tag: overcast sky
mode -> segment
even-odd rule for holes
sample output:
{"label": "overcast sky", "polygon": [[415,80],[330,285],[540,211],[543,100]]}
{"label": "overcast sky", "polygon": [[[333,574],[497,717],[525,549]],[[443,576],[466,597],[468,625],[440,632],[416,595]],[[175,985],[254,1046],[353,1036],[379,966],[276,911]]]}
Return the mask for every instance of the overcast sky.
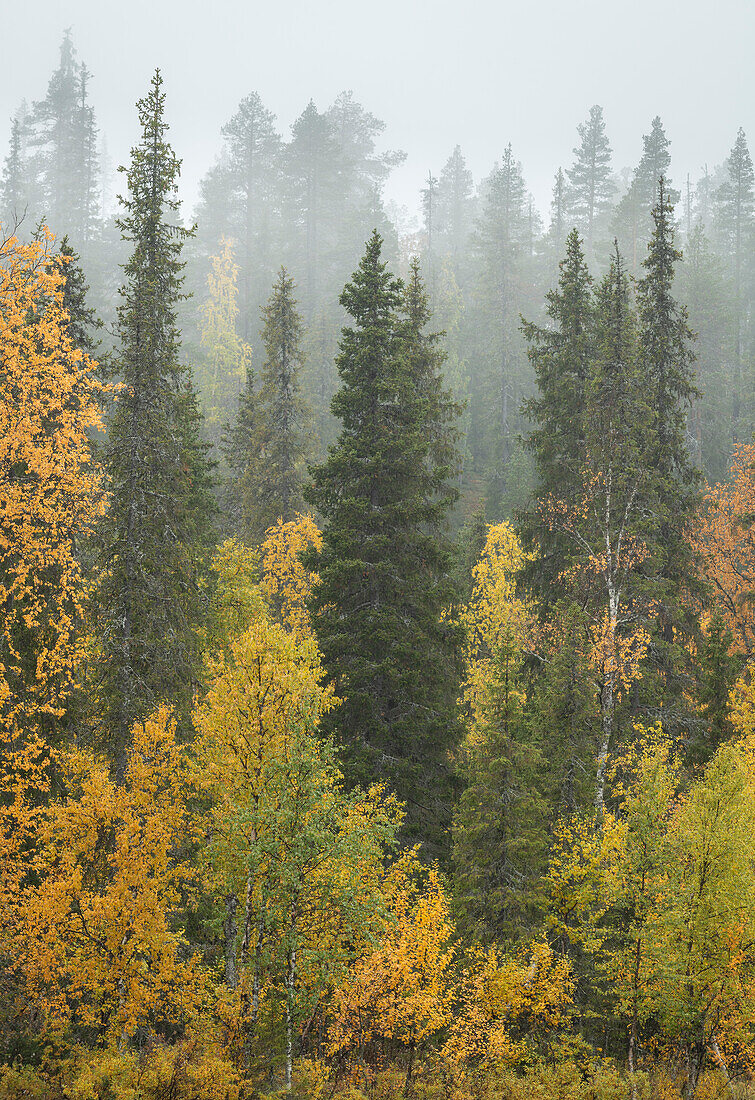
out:
{"label": "overcast sky", "polygon": [[755,153],[755,0],[532,0],[518,4],[499,0],[275,0],[0,0],[0,30],[6,47],[0,73],[0,137],[7,148],[8,121],[21,99],[40,99],[56,62],[63,29],[70,26],[78,54],[92,72],[91,97],[114,162],[123,162],[136,135],[134,101],[144,93],[155,65],[164,71],[172,142],[184,162],[184,186],[189,200],[219,145],[219,130],[245,94],[257,90],[285,133],[311,97],[321,110],[346,88],[386,124],[385,147],[405,149],[409,158],[391,181],[387,196],[412,207],[429,167],[437,172],[456,143],[460,144],[477,179],[486,172],[510,140],[539,206],[547,209],[554,170],[570,163],[577,127],[595,102],[603,106],[617,169],[636,164],[651,118],[660,113],[672,142],[672,173],[677,183],[723,161],[741,124]]}

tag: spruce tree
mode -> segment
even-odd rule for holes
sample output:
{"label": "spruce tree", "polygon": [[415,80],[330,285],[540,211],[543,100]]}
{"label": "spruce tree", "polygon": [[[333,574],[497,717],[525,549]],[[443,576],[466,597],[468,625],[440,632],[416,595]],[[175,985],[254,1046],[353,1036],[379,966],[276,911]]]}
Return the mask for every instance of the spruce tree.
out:
{"label": "spruce tree", "polygon": [[631,271],[637,274],[653,229],[651,213],[654,203],[659,180],[662,176],[667,182],[668,195],[673,204],[679,200],[679,192],[672,190],[668,184],[669,169],[671,164],[670,141],[667,137],[660,117],[656,116],[652,121],[650,134],[643,135],[643,152],[639,163],[634,171],[629,189],[617,206],[614,217],[614,230],[623,251],[629,258]]}
{"label": "spruce tree", "polygon": [[529,345],[529,356],[534,368],[539,393],[525,403],[525,410],[533,425],[526,444],[534,456],[537,482],[531,505],[520,515],[520,526],[525,548],[536,553],[525,567],[523,581],[539,598],[543,614],[562,592],[560,577],[570,560],[574,549],[571,541],[560,532],[548,529],[543,513],[552,497],[574,506],[582,493],[586,450],[584,417],[591,358],[594,349],[592,284],[578,231],[574,228],[567,238],[565,259],[561,262],[558,286],[546,295],[547,328],[523,321],[522,328]]}
{"label": "spruce tree", "polygon": [[107,466],[111,484],[111,504],[104,537],[106,569],[101,591],[103,668],[100,689],[104,740],[109,744],[117,778],[123,777],[133,722],[149,713],[159,701],[167,699],[185,708],[189,705],[196,666],[201,599],[198,575],[210,538],[210,524],[213,510],[205,451],[199,439],[197,406],[188,371],[181,363],[175,308],[182,296],[182,244],[192,232],[178,221],[180,203],[176,196],[180,162],[165,137],[163,82],[158,69],[153,76],[148,94],[137,103],[142,134],[127,171],[129,196],[122,200],[123,213],[118,223],[124,239],[132,245],[118,316],[120,347],[117,366],[124,385],[114,410],[107,448]]}
{"label": "spruce tree", "polygon": [[466,245],[472,222],[472,207],[473,177],[466,164],[461,148],[457,145],[441,171],[438,182],[436,232],[441,252],[450,256],[454,275],[458,282],[461,277]]}
{"label": "spruce tree", "polygon": [[71,246],[66,235],[60,243],[59,253],[64,259],[64,269],[63,304],[67,317],[67,330],[74,346],[84,351],[92,358],[98,359],[101,373],[103,369],[102,356],[98,356],[99,341],[94,335],[103,328],[103,322],[97,315],[95,309],[88,304],[87,297],[89,289],[79,255]]}
{"label": "spruce tree", "polygon": [[520,163],[516,160],[509,144],[499,165],[487,180],[484,209],[478,223],[474,241],[477,264],[477,283],[472,303],[471,318],[474,335],[473,353],[479,364],[471,397],[471,446],[475,467],[489,479],[488,495],[489,505],[495,514],[501,511],[510,486],[508,464],[513,451],[516,417],[521,401],[526,360],[518,330],[520,313],[524,307],[521,290],[526,283],[523,268],[529,234],[526,188]]}
{"label": "spruce tree", "polygon": [[406,290],[381,259],[382,239],[375,230],[357,271],[340,298],[354,323],[343,330],[337,365],[343,383],[331,406],[344,427],[326,462],[312,470],[313,484],[306,495],[327,521],[322,551],[310,558],[321,579],[310,606],[325,665],[344,703],[333,713],[332,725],[344,748],[347,775],[352,781],[388,783],[407,804],[406,836],[427,839],[437,851],[444,846],[450,811],[450,779],[447,752],[455,737],[455,629],[442,615],[452,600],[451,552],[443,534],[445,516],[456,494],[449,482],[456,466],[453,422],[457,410],[440,382],[443,355],[436,338],[423,332],[428,319],[427,299],[415,263]]}
{"label": "spruce tree", "polygon": [[655,227],[643,265],[645,273],[637,285],[641,368],[653,419],[646,462],[650,481],[647,488],[649,520],[646,540],[650,554],[643,568],[652,581],[652,599],[659,612],[655,654],[669,689],[684,663],[683,639],[693,628],[688,596],[697,586],[694,558],[687,535],[699,505],[699,471],[691,462],[687,434],[687,415],[698,392],[694,385],[692,339],[685,308],[677,304],[672,292],[676,266],[682,255],[674,246],[673,206],[664,181],[661,177],[652,216]]}
{"label": "spruce tree", "polygon": [[242,537],[252,546],[261,542],[267,529],[280,518],[289,523],[305,507],[302,492],[305,479],[305,462],[310,442],[309,427],[312,415],[302,398],[299,374],[303,362],[302,343],[302,323],[296,307],[293,278],[281,267],[269,301],[263,311],[264,323],[261,336],[267,353],[262,367],[261,390],[255,400],[246,389],[240,403],[240,419],[230,437],[229,458],[236,471],[235,494],[240,501]]}

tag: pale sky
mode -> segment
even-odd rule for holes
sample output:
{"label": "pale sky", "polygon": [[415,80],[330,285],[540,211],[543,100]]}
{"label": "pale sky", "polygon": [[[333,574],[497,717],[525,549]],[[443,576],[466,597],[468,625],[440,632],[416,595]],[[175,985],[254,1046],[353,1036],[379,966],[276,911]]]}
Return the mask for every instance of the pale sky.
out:
{"label": "pale sky", "polygon": [[0,28],[6,48],[0,72],[0,139],[5,156],[10,117],[21,99],[41,99],[56,61],[63,29],[70,26],[79,56],[92,72],[91,98],[114,163],[124,163],[136,134],[135,100],[145,92],[154,66],[163,69],[172,143],[184,162],[184,187],[189,202],[220,144],[219,131],[244,95],[257,90],[285,133],[311,97],[322,110],[345,88],[387,124],[384,147],[404,149],[409,158],[390,183],[387,196],[414,208],[428,168],[437,173],[455,144],[460,143],[476,179],[485,174],[510,140],[541,210],[547,209],[554,169],[571,162],[577,127],[595,102],[603,106],[616,169],[636,164],[652,117],[660,113],[672,142],[674,182],[722,162],[742,125],[755,154],[755,0],[534,0],[519,4],[489,0],[318,0],[290,0],[278,4],[256,0],[49,0],[19,3],[0,0]]}

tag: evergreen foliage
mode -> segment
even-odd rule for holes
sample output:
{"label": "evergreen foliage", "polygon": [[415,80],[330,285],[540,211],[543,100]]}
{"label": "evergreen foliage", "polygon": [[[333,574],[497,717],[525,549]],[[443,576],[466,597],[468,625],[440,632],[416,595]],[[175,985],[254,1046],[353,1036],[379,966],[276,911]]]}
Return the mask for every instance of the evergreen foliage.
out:
{"label": "evergreen foliage", "polygon": [[297,310],[292,277],[281,267],[269,301],[263,312],[264,323],[262,337],[266,352],[261,375],[261,389],[255,398],[249,376],[239,403],[238,419],[227,440],[227,453],[235,474],[232,491],[240,510],[240,533],[249,544],[256,545],[263,540],[265,531],[279,519],[287,523],[304,510],[303,488],[305,480],[305,464],[310,442],[309,427],[310,413],[301,395],[300,372],[303,361],[302,341],[303,327]]}
{"label": "evergreen foliage", "polygon": [[205,450],[199,439],[197,406],[189,374],[180,361],[180,345],[175,309],[182,293],[182,244],[192,231],[178,222],[179,201],[175,196],[180,163],[165,137],[163,80],[156,70],[147,95],[137,103],[142,136],[133,150],[127,177],[129,191],[118,225],[132,248],[118,316],[120,343],[117,369],[124,382],[110,426],[106,463],[111,485],[110,513],[103,535],[105,569],[101,585],[102,625],[102,673],[98,691],[102,709],[102,739],[108,746],[119,779],[124,773],[132,725],[167,697],[185,706],[189,704],[198,653],[197,627],[203,614],[199,574],[211,536],[213,509]]}
{"label": "evergreen foliage", "polygon": [[562,532],[550,531],[543,523],[542,511],[552,498],[567,502],[570,507],[575,507],[583,492],[583,477],[587,454],[586,432],[588,384],[595,342],[592,280],[587,267],[578,230],[573,229],[567,238],[565,259],[561,262],[557,289],[548,292],[546,309],[550,328],[523,321],[522,328],[529,345],[529,356],[534,368],[539,393],[525,404],[527,415],[535,423],[526,443],[534,455],[537,485],[532,501],[520,518],[525,548],[538,551],[525,566],[524,581],[537,595],[544,615],[561,589],[560,578],[573,553],[571,542]]}
{"label": "evergreen foliage", "polygon": [[578,126],[580,142],[574,149],[575,161],[567,173],[569,183],[566,195],[569,218],[584,235],[588,257],[594,256],[596,227],[610,210],[615,186],[611,174],[611,148],[605,130],[602,108],[595,104],[590,110],[589,118]]}
{"label": "evergreen foliage", "polygon": [[359,267],[340,298],[354,323],[343,330],[337,363],[343,384],[333,401],[333,413],[342,420],[343,429],[326,462],[312,470],[313,485],[306,496],[326,520],[322,551],[310,558],[321,579],[312,599],[313,621],[327,670],[344,701],[331,722],[343,747],[347,778],[368,782],[387,781],[407,803],[407,836],[428,840],[435,851],[442,850],[450,811],[450,782],[447,753],[457,735],[452,692],[455,630],[442,616],[453,597],[450,549],[443,535],[444,518],[456,494],[449,484],[455,464],[453,421],[457,412],[440,379],[443,356],[434,336],[423,333],[430,314],[416,263],[405,289],[381,260],[382,240],[375,230]]}

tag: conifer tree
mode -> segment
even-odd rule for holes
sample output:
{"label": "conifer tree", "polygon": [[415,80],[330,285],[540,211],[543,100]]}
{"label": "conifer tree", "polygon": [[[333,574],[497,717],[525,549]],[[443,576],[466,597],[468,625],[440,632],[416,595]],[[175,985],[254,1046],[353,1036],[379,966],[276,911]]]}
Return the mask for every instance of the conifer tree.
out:
{"label": "conifer tree", "polygon": [[230,438],[229,457],[236,471],[235,494],[240,500],[242,538],[252,546],[261,542],[267,529],[280,519],[287,523],[305,509],[302,491],[305,479],[305,460],[309,445],[310,412],[302,398],[299,374],[303,361],[302,344],[302,324],[296,307],[293,278],[281,267],[269,301],[263,312],[264,322],[262,337],[267,354],[262,367],[262,387],[256,399],[246,390],[240,402],[240,418]]}
{"label": "conifer tree", "polygon": [[679,201],[679,192],[671,189],[668,180],[671,161],[670,140],[666,135],[661,119],[657,115],[652,121],[650,134],[643,135],[643,152],[639,163],[634,171],[629,189],[617,206],[614,218],[614,229],[623,252],[628,256],[632,272],[637,273],[652,232],[653,225],[651,211],[654,205],[659,180],[662,176],[666,181],[668,196],[672,203]]}
{"label": "conifer tree", "polygon": [[454,629],[441,615],[452,599],[450,550],[443,536],[444,517],[456,493],[448,484],[455,467],[453,422],[456,410],[439,377],[443,356],[436,337],[423,333],[428,319],[427,302],[416,263],[406,291],[381,259],[382,240],[375,230],[357,271],[340,298],[354,323],[343,330],[337,364],[343,383],[331,406],[344,427],[326,462],[312,471],[313,485],[306,495],[327,521],[321,553],[312,553],[310,564],[321,577],[312,599],[313,622],[328,670],[343,701],[331,721],[344,748],[347,774],[351,780],[388,782],[407,803],[407,833],[442,847],[449,818],[449,781],[447,751],[455,736],[454,697]]}
{"label": "conifer tree", "polygon": [[610,208],[614,187],[611,177],[611,148],[605,130],[602,108],[595,104],[590,110],[589,118],[578,126],[579,144],[573,151],[576,158],[572,167],[567,173],[569,181],[567,195],[569,215],[575,225],[584,234],[587,254],[592,257],[595,241],[595,224]]}
{"label": "conifer tree", "polygon": [[117,225],[132,247],[118,318],[120,345],[118,369],[124,383],[110,427],[106,461],[111,483],[111,509],[105,535],[107,564],[101,592],[103,662],[101,688],[104,731],[119,779],[125,771],[131,726],[164,698],[186,706],[190,701],[201,609],[198,573],[209,539],[212,510],[207,463],[199,438],[196,400],[186,368],[182,367],[175,311],[182,294],[182,244],[191,233],[177,220],[180,206],[176,193],[180,162],[165,137],[163,80],[157,69],[147,95],[137,103],[142,136],[133,150],[127,176],[129,196],[122,200],[123,214]]}
{"label": "conifer tree", "polygon": [[[103,323],[94,309],[88,304],[87,297],[89,289],[79,255],[71,246],[66,235],[60,243],[59,254],[64,258],[63,275],[63,305],[67,318],[67,330],[73,346],[79,348],[92,358],[98,354],[99,342],[94,334],[102,329]],[[98,364],[102,373],[103,362],[100,354]]]}
{"label": "conifer tree", "polygon": [[687,415],[698,392],[694,384],[692,338],[685,307],[679,306],[672,293],[676,265],[682,256],[674,246],[673,206],[662,176],[652,214],[655,227],[643,265],[645,273],[637,285],[637,295],[641,367],[651,412],[652,433],[648,433],[647,467],[650,480],[647,490],[649,521],[646,539],[649,555],[642,569],[652,577],[653,601],[659,612],[656,657],[663,668],[666,681],[678,673],[683,656],[680,642],[693,626],[690,612],[684,613],[685,598],[696,589],[696,569],[688,535],[691,522],[699,505],[699,472],[692,463],[686,434]]}
{"label": "conifer tree", "polygon": [[11,120],[11,132],[8,153],[4,161],[2,181],[0,185],[0,217],[5,225],[11,229],[18,226],[23,218],[28,199],[24,147],[25,141],[23,113],[19,111]]}
{"label": "conifer tree", "polygon": [[220,238],[224,235],[237,242],[236,257],[240,270],[239,326],[242,339],[251,344],[256,334],[257,318],[265,296],[265,287],[273,276],[275,244],[274,219],[279,207],[281,140],[275,128],[275,116],[265,108],[259,95],[253,92],[241,101],[235,113],[222,130],[225,145],[223,157],[203,181],[199,213],[200,233],[209,243],[209,251],[214,253]]}
{"label": "conifer tree", "polygon": [[489,502],[499,510],[507,487],[507,466],[512,453],[515,419],[521,399],[524,354],[518,334],[519,314],[523,306],[521,295],[523,259],[529,235],[526,189],[521,167],[509,145],[488,181],[484,208],[477,226],[475,241],[478,275],[472,314],[477,344],[474,351],[479,360],[478,378],[472,394],[472,449],[475,465],[489,475]]}
{"label": "conifer tree", "polygon": [[[551,246],[556,262],[562,254],[567,230],[567,211],[566,204],[567,182],[563,169],[559,167],[554,177],[550,209],[551,215],[549,233]],[[554,263],[555,268],[558,263]]]}
{"label": "conifer tree", "polygon": [[560,577],[570,560],[573,549],[572,541],[560,532],[548,530],[542,512],[551,497],[567,502],[571,508],[581,496],[586,458],[585,413],[588,380],[594,348],[592,284],[578,231],[574,228],[567,238],[565,259],[561,262],[558,287],[545,296],[549,327],[542,327],[530,322],[523,322],[523,332],[529,343],[529,356],[535,371],[539,394],[526,402],[525,411],[535,424],[526,442],[535,459],[537,483],[532,503],[520,518],[525,549],[538,551],[524,566],[524,584],[538,595],[543,613],[562,592]]}
{"label": "conifer tree", "polygon": [[467,167],[461,148],[457,145],[441,171],[438,181],[437,210],[437,225],[436,230],[444,253],[450,256],[454,275],[457,281],[460,280],[466,245],[472,222],[472,199],[473,181],[472,174]]}
{"label": "conifer tree", "polygon": [[31,197],[35,217],[44,219],[56,234],[68,233],[77,251],[90,241],[98,221],[98,192],[97,129],[88,96],[89,71],[78,60],[70,32],[66,30],[60,49],[60,61],[49,82],[45,97],[34,103],[28,119],[29,166],[34,182],[34,191]]}
{"label": "conifer tree", "polygon": [[300,234],[296,259],[303,266],[303,312],[307,321],[311,320],[316,306],[324,274],[324,262],[330,242],[322,230],[328,223],[328,216],[337,191],[337,144],[332,121],[327,114],[318,111],[311,99],[305,110],[292,126],[292,139],[286,150],[286,160],[290,175],[291,195],[291,216]]}
{"label": "conifer tree", "polygon": [[746,332],[748,309],[746,289],[752,290],[755,285],[755,263],[752,257],[755,244],[755,174],[744,131],[740,128],[734,145],[725,163],[727,177],[715,193],[716,223],[717,235],[728,257],[734,283],[735,339],[735,375],[732,399],[732,431],[734,442],[747,441],[755,425],[755,395],[751,381],[746,385]]}

